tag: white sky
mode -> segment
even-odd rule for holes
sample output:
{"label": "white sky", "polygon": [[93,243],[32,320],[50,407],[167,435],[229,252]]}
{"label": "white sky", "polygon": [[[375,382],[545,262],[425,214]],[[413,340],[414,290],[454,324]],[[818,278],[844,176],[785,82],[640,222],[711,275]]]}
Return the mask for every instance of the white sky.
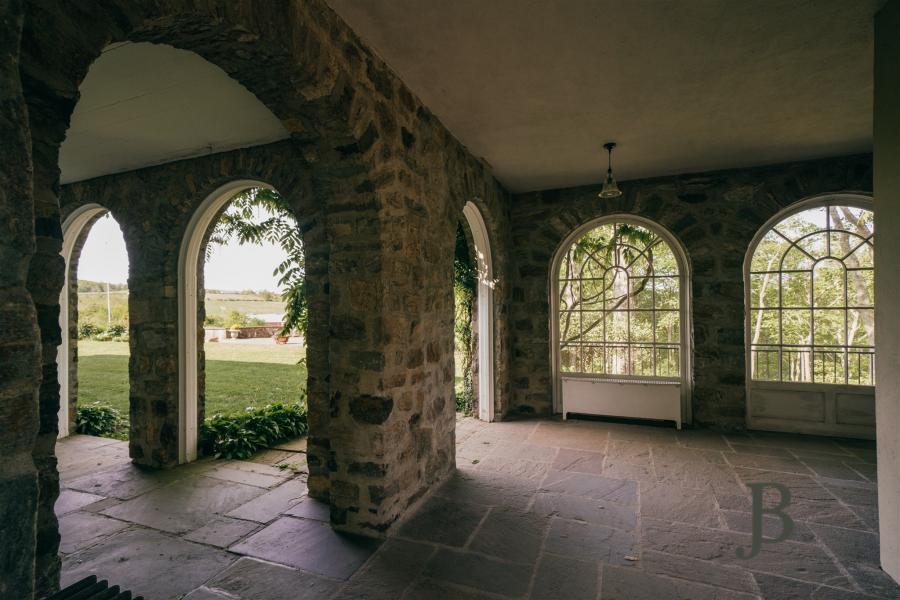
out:
{"label": "white sky", "polygon": [[[261,246],[249,245],[242,246],[234,243],[215,248],[205,268],[205,285],[206,289],[233,290],[243,289],[280,291],[276,278],[272,274],[275,268],[283,259],[284,253],[279,247],[269,244]],[[107,215],[98,220],[90,230],[78,264],[78,279],[121,284],[127,283],[128,261],[124,239],[118,224],[112,217]]]}

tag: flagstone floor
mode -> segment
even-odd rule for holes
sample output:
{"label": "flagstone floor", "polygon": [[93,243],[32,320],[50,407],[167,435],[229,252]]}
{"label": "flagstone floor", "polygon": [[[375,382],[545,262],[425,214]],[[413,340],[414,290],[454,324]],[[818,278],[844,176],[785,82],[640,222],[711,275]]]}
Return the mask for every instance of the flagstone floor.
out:
{"label": "flagstone floor", "polygon": [[[457,422],[457,471],[383,542],[337,535],[328,525],[327,507],[306,497],[303,442],[262,453],[249,461],[203,461],[162,472],[146,472],[128,463],[126,443],[75,435],[57,445],[63,489],[57,506],[62,538],[63,586],[92,573],[153,600],[185,597],[192,600],[275,599],[501,599],[706,600],[900,598],[900,588],[878,568],[875,449],[872,442],[762,433],[726,434],[590,421],[535,420],[487,424],[464,418]],[[750,497],[746,483],[783,483],[791,492],[792,535],[784,542],[764,544],[757,557],[740,559],[736,549],[750,546]],[[780,533],[780,521],[770,516],[763,525],[768,536]]]}

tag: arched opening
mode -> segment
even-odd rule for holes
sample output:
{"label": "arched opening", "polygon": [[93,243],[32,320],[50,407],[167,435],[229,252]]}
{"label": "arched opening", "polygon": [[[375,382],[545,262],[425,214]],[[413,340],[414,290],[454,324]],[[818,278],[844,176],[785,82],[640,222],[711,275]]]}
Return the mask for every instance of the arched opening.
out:
{"label": "arched opening", "polygon": [[477,406],[477,418],[486,421],[493,421],[495,409],[494,385],[495,379],[493,353],[494,336],[493,331],[493,301],[494,279],[490,244],[487,229],[480,211],[474,203],[470,201],[463,207],[464,222],[458,228],[455,260],[456,330],[458,362],[462,360],[462,372],[457,375],[462,378],[462,390],[458,384],[457,397],[471,395],[472,403]]}
{"label": "arched opening", "polygon": [[[128,416],[127,367],[128,345],[128,292],[127,281],[128,259],[119,225],[105,208],[97,204],[86,204],[71,213],[63,223],[63,245],[61,254],[65,262],[65,281],[60,294],[60,327],[62,334],[57,356],[60,389],[59,438],[75,433],[80,396],[83,404],[94,403],[109,418],[108,408],[114,409],[123,421],[117,424],[110,423],[102,428],[106,433],[113,434],[112,427],[120,433]],[[95,433],[101,430],[88,424],[85,431]],[[80,266],[87,266],[86,273]]]}
{"label": "arched opening", "polygon": [[[179,360],[181,377],[179,402],[183,433],[179,443],[179,462],[189,462],[197,458],[200,427],[206,417],[241,413],[249,407],[260,408],[267,404],[304,403],[306,384],[304,342],[307,316],[303,256],[298,225],[279,194],[269,184],[253,181],[236,181],[223,186],[211,194],[196,211],[186,231],[179,258]],[[209,260],[229,241],[240,243],[279,242],[281,247],[251,264],[231,256],[232,265],[217,266]],[[264,268],[261,263],[268,260],[276,263],[271,276],[260,279],[267,288],[249,292],[240,282],[249,275],[247,270]],[[205,274],[207,266],[213,266],[214,286],[218,295],[208,295]]]}
{"label": "arched opening", "polygon": [[591,221],[570,234],[556,251],[551,270],[551,347],[554,383],[554,411],[564,415],[579,414],[674,421],[678,427],[691,421],[691,344],[689,267],[685,253],[673,235],[649,220],[629,215],[615,215]]}
{"label": "arched opening", "polygon": [[874,318],[874,216],[871,198],[856,194],[838,194],[807,199],[776,215],[760,230],[752,242],[745,261],[748,423],[751,428],[857,437],[874,437],[875,412],[874,401],[875,367]]}

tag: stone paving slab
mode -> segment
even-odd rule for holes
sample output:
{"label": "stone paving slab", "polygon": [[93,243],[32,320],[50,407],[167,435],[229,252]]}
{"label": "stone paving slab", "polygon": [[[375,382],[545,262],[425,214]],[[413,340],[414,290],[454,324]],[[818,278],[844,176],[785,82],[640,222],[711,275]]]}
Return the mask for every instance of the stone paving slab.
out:
{"label": "stone paving slab", "polygon": [[171,533],[185,533],[205,525],[220,515],[232,510],[265,492],[262,488],[200,476],[177,481],[102,511],[102,514]]}
{"label": "stone paving slab", "polygon": [[244,557],[238,560],[206,584],[206,588],[215,592],[224,592],[227,598],[245,600],[281,600],[292,598],[307,600],[324,600],[333,596],[341,584],[334,580],[290,568]]}
{"label": "stone paving slab", "polygon": [[59,517],[105,499],[104,496],[68,489],[61,489],[60,494],[55,505],[55,514]]}
{"label": "stone paving slab", "polygon": [[301,569],[322,576],[335,579],[349,579],[380,545],[380,540],[346,535],[334,531],[329,524],[318,521],[285,516],[278,519],[263,529],[230,548],[232,552],[266,560]]}
{"label": "stone paving slab", "polygon": [[226,548],[260,528],[258,523],[225,517],[218,517],[183,536],[187,540],[219,547]]}
{"label": "stone paving slab", "polygon": [[60,539],[60,553],[69,554],[88,547],[112,534],[129,527],[128,523],[100,515],[82,512],[74,512],[59,518]]}
{"label": "stone paving slab", "polygon": [[406,589],[410,587],[420,574],[431,557],[436,551],[435,546],[404,540],[392,539],[385,542],[364,568],[356,573],[334,600],[394,600],[401,597]]}
{"label": "stone paving slab", "polygon": [[107,579],[136,594],[142,594],[149,600],[174,600],[199,586],[237,559],[226,552],[207,546],[186,541],[170,535],[143,528],[134,528],[115,534],[86,550],[67,556],[63,559],[61,586],[66,586],[92,574],[101,579]]}
{"label": "stone paving slab", "polygon": [[268,523],[300,501],[306,496],[308,490],[305,482],[299,479],[292,479],[260,495],[228,512],[226,516],[253,521],[260,523]]}

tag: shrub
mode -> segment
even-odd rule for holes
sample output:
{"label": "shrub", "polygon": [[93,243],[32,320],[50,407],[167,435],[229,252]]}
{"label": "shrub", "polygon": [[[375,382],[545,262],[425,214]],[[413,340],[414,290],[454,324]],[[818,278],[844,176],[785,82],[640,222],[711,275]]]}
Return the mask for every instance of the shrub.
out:
{"label": "shrub", "polygon": [[124,336],[127,332],[127,327],[123,324],[116,323],[109,326],[107,331],[111,337],[116,338],[120,338]]}
{"label": "shrub", "polygon": [[102,405],[98,402],[95,402],[90,405],[77,407],[76,424],[76,432],[82,434],[88,435],[109,437],[116,433],[120,420],[119,412],[115,409],[106,405]]}
{"label": "shrub", "polygon": [[221,316],[213,315],[206,315],[204,319],[204,325],[212,327],[225,327],[225,320]]}
{"label": "shrub", "polygon": [[228,459],[246,459],[258,450],[304,434],[308,431],[306,405],[297,403],[289,405],[279,403],[260,407],[248,407],[242,415],[226,415],[216,414],[205,422],[201,428],[200,442],[203,452]]}
{"label": "shrub", "polygon": [[92,338],[104,332],[103,328],[87,321],[79,324],[78,331],[78,335],[79,339],[87,339]]}

